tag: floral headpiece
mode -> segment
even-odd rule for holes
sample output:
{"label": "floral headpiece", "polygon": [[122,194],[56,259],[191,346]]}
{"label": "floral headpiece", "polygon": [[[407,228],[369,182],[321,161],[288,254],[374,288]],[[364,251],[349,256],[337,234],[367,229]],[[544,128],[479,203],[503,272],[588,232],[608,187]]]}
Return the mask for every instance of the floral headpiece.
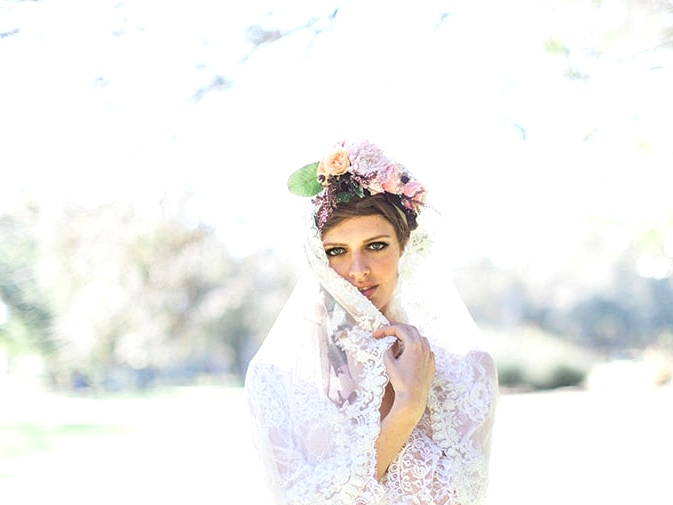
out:
{"label": "floral headpiece", "polygon": [[426,200],[426,190],[411,174],[405,167],[388,158],[380,148],[366,140],[346,140],[336,144],[331,152],[320,161],[305,166],[293,173],[288,180],[288,187],[291,192],[300,196],[314,197],[312,202],[316,207],[315,217],[318,228],[322,229],[332,212],[339,204],[378,194],[385,194],[388,201],[404,214],[411,229],[416,228],[416,219]]}

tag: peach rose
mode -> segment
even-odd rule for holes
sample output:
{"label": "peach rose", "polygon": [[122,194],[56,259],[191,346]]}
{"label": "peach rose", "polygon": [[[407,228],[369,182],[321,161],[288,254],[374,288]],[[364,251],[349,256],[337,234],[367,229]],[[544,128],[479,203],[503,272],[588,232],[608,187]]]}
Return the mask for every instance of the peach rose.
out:
{"label": "peach rose", "polygon": [[318,170],[318,175],[322,174],[327,175],[338,176],[346,173],[350,166],[350,162],[347,151],[344,149],[340,148],[326,156],[320,164]]}

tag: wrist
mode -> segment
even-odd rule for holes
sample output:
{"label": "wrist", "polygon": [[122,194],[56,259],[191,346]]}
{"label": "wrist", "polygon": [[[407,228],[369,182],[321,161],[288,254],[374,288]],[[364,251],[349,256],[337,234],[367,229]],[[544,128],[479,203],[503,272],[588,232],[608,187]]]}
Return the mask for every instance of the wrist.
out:
{"label": "wrist", "polygon": [[391,407],[390,413],[401,419],[407,419],[414,426],[418,423],[425,409],[426,402],[414,395],[410,395],[402,393],[396,393],[395,398]]}

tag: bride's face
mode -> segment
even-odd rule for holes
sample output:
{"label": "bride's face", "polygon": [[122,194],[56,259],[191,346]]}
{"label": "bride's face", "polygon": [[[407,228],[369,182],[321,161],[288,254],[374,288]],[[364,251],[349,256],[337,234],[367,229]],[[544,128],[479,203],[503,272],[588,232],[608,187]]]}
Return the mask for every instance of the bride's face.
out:
{"label": "bride's face", "polygon": [[322,237],[323,245],[331,267],[342,277],[355,286],[385,315],[398,279],[398,263],[402,251],[393,226],[388,220],[379,215],[352,217],[327,230]]}

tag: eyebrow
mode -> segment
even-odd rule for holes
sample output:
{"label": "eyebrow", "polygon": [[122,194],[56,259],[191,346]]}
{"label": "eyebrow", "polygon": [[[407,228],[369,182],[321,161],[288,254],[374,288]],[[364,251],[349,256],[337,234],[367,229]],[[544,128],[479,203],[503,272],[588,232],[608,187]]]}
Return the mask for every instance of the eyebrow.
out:
{"label": "eyebrow", "polygon": [[[365,239],[362,243],[368,243],[382,239],[391,239],[392,236],[387,234],[381,234],[383,235],[379,235]],[[348,245],[346,244],[330,242],[324,242],[322,247],[330,247]]]}

